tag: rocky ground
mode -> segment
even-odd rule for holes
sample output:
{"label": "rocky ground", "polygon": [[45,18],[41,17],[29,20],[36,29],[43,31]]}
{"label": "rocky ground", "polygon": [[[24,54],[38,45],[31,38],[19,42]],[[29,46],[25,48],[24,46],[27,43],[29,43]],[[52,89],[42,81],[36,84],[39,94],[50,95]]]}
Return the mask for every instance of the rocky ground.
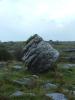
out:
{"label": "rocky ground", "polygon": [[[8,42],[0,43],[0,100],[75,100],[75,42],[69,42],[51,41],[53,40],[47,41],[40,41],[40,43],[37,41],[39,40],[32,37],[27,41],[21,42]],[[56,61],[55,63],[56,59],[54,59],[59,57],[54,55],[58,54],[57,52],[55,52],[57,49],[59,53],[60,54],[60,56],[57,62]],[[48,68],[48,72],[40,73],[39,72],[41,72],[40,69],[42,69],[42,71],[43,72],[46,68],[47,66]],[[24,61],[21,60],[21,56],[23,48],[24,48],[24,52],[23,55]],[[32,74],[35,70],[37,71],[35,64],[36,66],[37,64],[38,72],[39,73],[36,73]],[[31,66],[31,59],[33,63],[31,68],[29,72],[27,69]],[[51,66],[52,68],[54,65],[55,70],[51,70]],[[29,66],[27,68],[26,60]],[[53,66],[50,64],[54,63]],[[37,59],[32,59],[35,57]],[[50,42],[51,46],[49,44]],[[41,57],[40,55],[41,52]],[[38,50],[38,54],[37,52]],[[36,53],[36,57],[35,55]],[[34,68],[33,66],[34,64]],[[31,41],[32,40],[34,41]],[[41,67],[42,65],[42,68]]]}
{"label": "rocky ground", "polygon": [[6,63],[4,62],[0,62],[0,100],[75,100],[75,64],[67,63],[58,63],[58,68],[55,72],[51,71],[48,72],[43,74],[33,75],[29,72],[28,72],[26,67],[25,66],[22,62],[13,61],[11,62]]}

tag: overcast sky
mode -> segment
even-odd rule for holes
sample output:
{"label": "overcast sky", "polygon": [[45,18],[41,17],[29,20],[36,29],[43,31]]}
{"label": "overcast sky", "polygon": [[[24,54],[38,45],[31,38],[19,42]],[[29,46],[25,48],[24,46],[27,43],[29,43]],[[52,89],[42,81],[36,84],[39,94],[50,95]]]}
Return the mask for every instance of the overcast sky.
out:
{"label": "overcast sky", "polygon": [[65,41],[71,40],[75,40],[75,0],[0,0],[0,40],[3,41],[14,41],[27,40],[30,36],[34,34],[38,34],[44,38],[46,40],[67,40]]}

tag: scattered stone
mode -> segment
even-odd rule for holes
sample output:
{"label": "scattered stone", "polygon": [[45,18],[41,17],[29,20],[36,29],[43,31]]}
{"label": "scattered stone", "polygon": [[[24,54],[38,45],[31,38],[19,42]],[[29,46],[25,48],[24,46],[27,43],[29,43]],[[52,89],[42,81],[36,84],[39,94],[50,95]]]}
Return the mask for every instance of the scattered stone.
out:
{"label": "scattered stone", "polygon": [[16,92],[9,96],[11,97],[14,96],[12,97],[21,96],[25,95],[25,93],[20,91],[16,91]]}
{"label": "scattered stone", "polygon": [[35,35],[28,40],[24,49],[23,50],[23,55],[22,59],[25,63],[25,65],[27,65],[29,71],[33,72],[31,73],[37,73],[35,74],[39,73],[50,70],[50,69],[54,69],[55,66],[53,66],[54,64],[57,60],[59,56],[59,52],[51,46],[48,42],[44,41],[41,37],[36,34],[37,35]]}
{"label": "scattered stone", "polygon": [[29,88],[34,88],[37,84],[37,82],[35,78],[34,80],[31,76],[30,78],[25,78],[17,80],[13,80],[13,83],[15,83],[19,85],[23,85]]}
{"label": "scattered stone", "polygon": [[10,96],[10,97],[14,97],[25,96],[36,96],[35,93],[26,93],[19,91],[17,91],[11,95]]}
{"label": "scattered stone", "polygon": [[67,68],[65,69],[74,68],[75,66],[75,64],[63,64],[61,65],[60,63],[61,68]]}
{"label": "scattered stone", "polygon": [[12,67],[12,69],[18,71],[18,70],[22,70],[22,66],[16,65]]}
{"label": "scattered stone", "polygon": [[39,79],[39,76],[35,75],[30,76],[34,78],[36,79]]}
{"label": "scattered stone", "polygon": [[57,87],[57,85],[50,83],[45,83],[42,87],[47,90],[52,89],[56,89]]}
{"label": "scattered stone", "polygon": [[64,94],[60,93],[49,93],[44,96],[52,98],[52,100],[68,100]]}

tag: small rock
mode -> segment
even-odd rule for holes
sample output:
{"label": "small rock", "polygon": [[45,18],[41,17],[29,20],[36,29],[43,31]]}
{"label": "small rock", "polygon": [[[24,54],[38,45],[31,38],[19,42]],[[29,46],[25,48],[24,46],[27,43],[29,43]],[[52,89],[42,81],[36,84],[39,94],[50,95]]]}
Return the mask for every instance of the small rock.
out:
{"label": "small rock", "polygon": [[56,89],[58,87],[54,84],[50,83],[47,83],[43,85],[43,88],[47,90],[53,88],[51,89]]}
{"label": "small rock", "polygon": [[17,91],[11,95],[10,96],[10,97],[14,97],[25,96],[36,96],[35,93],[26,93],[19,91]]}
{"label": "small rock", "polygon": [[75,64],[61,64],[63,65],[59,64],[61,67],[62,68],[67,68],[65,69],[74,68],[75,66]]}
{"label": "small rock", "polygon": [[54,100],[68,100],[64,94],[60,93],[49,93],[44,96],[49,97],[53,99]]}
{"label": "small rock", "polygon": [[75,67],[75,64],[67,64],[68,69],[69,68],[71,68]]}
{"label": "small rock", "polygon": [[24,94],[24,92],[18,91],[17,91],[11,95],[10,94],[10,98],[12,95],[13,97],[18,96],[23,96]]}
{"label": "small rock", "polygon": [[39,79],[39,76],[35,75],[32,75],[33,78],[38,79]]}
{"label": "small rock", "polygon": [[22,78],[24,79],[14,80],[13,81],[13,82],[19,85],[24,85],[29,88],[32,88],[36,86],[37,82],[35,79],[31,78]]}
{"label": "small rock", "polygon": [[17,65],[13,66],[12,69],[17,70],[15,71],[20,70],[23,68],[21,66]]}

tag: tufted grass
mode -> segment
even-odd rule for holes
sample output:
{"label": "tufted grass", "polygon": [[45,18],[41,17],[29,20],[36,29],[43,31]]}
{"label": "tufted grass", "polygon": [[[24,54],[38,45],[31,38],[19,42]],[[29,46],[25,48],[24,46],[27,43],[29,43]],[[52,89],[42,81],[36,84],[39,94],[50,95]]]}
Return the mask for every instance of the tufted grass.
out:
{"label": "tufted grass", "polygon": [[[39,79],[37,81],[37,86],[34,88],[28,88],[25,86],[21,86],[14,84],[13,84],[12,80],[16,79],[20,79],[24,77],[31,76],[32,74],[27,71],[22,70],[20,71],[13,71],[12,69],[12,65],[13,67],[14,63],[10,63],[6,68],[0,69],[0,98],[1,98],[0,100],[44,100],[44,99],[46,100],[46,97],[44,95],[45,93],[52,92],[57,92],[55,91],[60,92],[66,94],[66,95],[68,98],[72,98],[72,100],[74,100],[75,98],[71,93],[71,90],[75,90],[72,88],[75,87],[75,67],[72,69],[62,69],[62,62],[61,64],[57,64],[59,65],[57,70],[56,72],[50,71],[49,72],[38,75],[39,77]],[[26,93],[35,93],[36,95],[35,97],[31,96],[33,97],[29,96],[15,97],[10,98],[10,95],[16,91],[18,91],[18,90],[23,92]],[[45,82],[48,81],[52,83],[56,84],[59,86],[55,89],[46,90],[42,88],[41,89],[41,85]],[[65,92],[64,89],[68,89],[69,91],[70,92]],[[47,100],[50,100],[48,97]],[[23,63],[22,66],[24,67]]]}

